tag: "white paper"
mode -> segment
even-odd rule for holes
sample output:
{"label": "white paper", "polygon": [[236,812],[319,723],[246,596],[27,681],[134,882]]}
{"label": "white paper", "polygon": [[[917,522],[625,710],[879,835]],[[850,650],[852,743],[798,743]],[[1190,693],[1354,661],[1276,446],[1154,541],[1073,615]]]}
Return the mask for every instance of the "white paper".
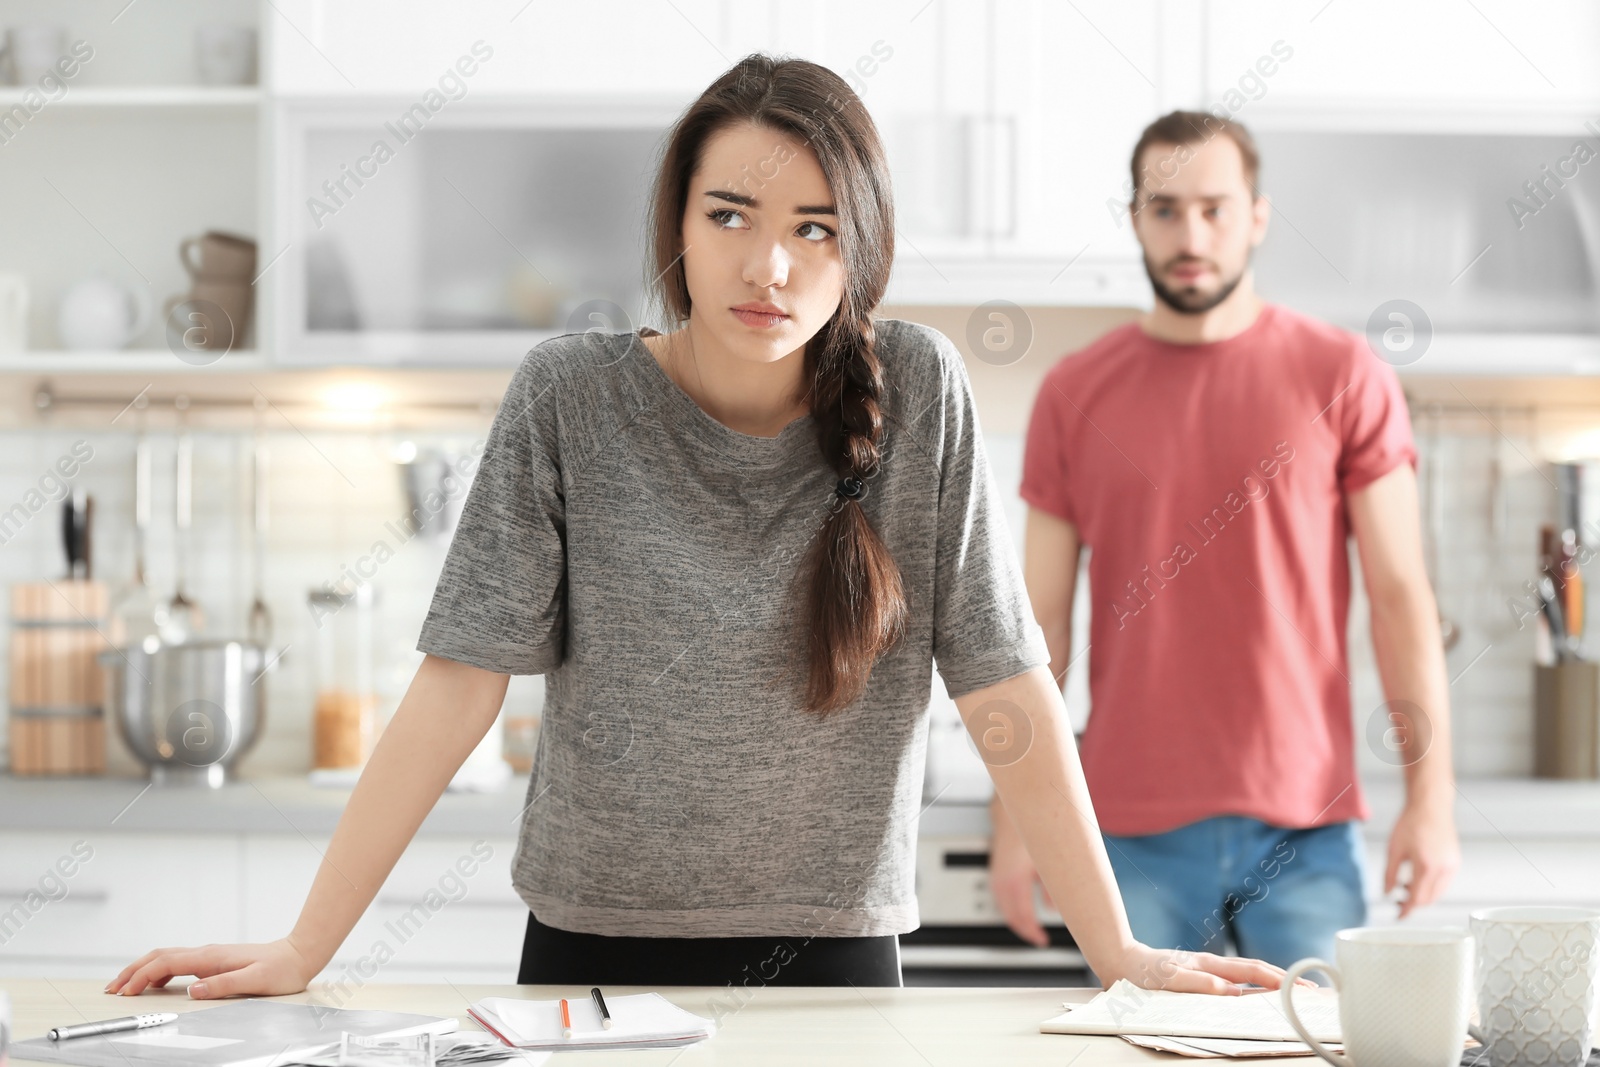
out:
{"label": "white paper", "polygon": [[[1246,1039],[1300,1042],[1284,1013],[1280,991],[1274,990],[1230,996],[1143,989],[1124,979],[1098,994],[1093,1000],[1040,1024],[1042,1033],[1137,1035]],[[1337,994],[1330,990],[1296,987],[1293,992],[1297,1012],[1305,1028],[1320,1041],[1341,1041]]]}
{"label": "white paper", "polygon": [[602,1027],[598,1010],[591,998],[573,998],[568,1001],[574,1032],[572,1038],[563,1038],[559,1001],[542,1001],[488,997],[476,1005],[505,1026],[504,1035],[516,1045],[602,1046],[632,1042],[662,1042],[707,1037],[716,1029],[713,1022],[683,1010],[654,992],[606,998],[613,1024],[610,1030]]}
{"label": "white paper", "polygon": [[[1271,1041],[1190,1037],[1181,1039],[1170,1037],[1147,1035],[1122,1035],[1125,1040],[1139,1046],[1195,1058],[1241,1058],[1315,1055],[1308,1044],[1301,1041]],[[1336,1052],[1343,1052],[1343,1045],[1338,1043],[1325,1043],[1325,1047]]]}
{"label": "white paper", "polygon": [[207,1049],[241,1043],[241,1039],[235,1039],[210,1037],[154,1030],[150,1032],[136,1032],[123,1036],[112,1036],[107,1039],[114,1043],[123,1044],[188,1049]]}

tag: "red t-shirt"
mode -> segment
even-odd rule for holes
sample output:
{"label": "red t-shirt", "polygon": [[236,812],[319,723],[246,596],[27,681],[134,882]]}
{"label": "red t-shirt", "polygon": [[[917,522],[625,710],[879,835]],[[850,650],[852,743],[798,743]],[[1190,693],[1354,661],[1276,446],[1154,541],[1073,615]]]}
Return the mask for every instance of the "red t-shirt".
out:
{"label": "red t-shirt", "polygon": [[1028,504],[1070,521],[1089,550],[1091,715],[1081,745],[1081,759],[1101,827],[1111,834],[1154,834],[1218,814],[1245,814],[1282,827],[1307,827],[1369,816],[1355,770],[1346,634],[1350,587],[1346,497],[1416,456],[1399,378],[1357,336],[1270,304],[1247,330],[1224,341],[1186,346],[1150,338],[1133,322],[1051,367],[1037,396],[1027,435],[1021,495]]}

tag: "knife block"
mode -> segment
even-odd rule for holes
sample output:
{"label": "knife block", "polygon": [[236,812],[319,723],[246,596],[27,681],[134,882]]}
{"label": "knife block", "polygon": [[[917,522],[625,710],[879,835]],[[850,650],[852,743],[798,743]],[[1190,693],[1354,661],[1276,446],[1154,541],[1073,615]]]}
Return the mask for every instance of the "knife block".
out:
{"label": "knife block", "polygon": [[105,636],[110,596],[104,583],[92,580],[63,580],[55,582],[21,583],[12,587],[11,608],[9,743],[13,775],[78,775],[105,773],[104,671],[96,657],[111,645]]}
{"label": "knife block", "polygon": [[1562,779],[1600,779],[1600,663],[1586,660],[1565,660],[1552,665],[1536,665],[1534,742],[1535,758],[1534,777]]}

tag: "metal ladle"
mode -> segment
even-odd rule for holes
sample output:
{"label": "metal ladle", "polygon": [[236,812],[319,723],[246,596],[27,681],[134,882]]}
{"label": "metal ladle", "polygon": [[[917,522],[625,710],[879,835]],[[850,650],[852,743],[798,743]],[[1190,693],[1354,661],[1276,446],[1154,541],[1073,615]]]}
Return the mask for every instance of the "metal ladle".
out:
{"label": "metal ladle", "polygon": [[[1427,467],[1427,506],[1428,528],[1426,569],[1433,588],[1437,605],[1439,594],[1439,558],[1444,528],[1444,485],[1440,425],[1443,418],[1442,405],[1435,403],[1430,406],[1429,452]],[[1441,606],[1438,611],[1441,642],[1446,651],[1453,649],[1460,639],[1461,631],[1457,623],[1444,614]]]}
{"label": "metal ladle", "polygon": [[248,615],[248,635],[251,642],[264,648],[270,646],[272,635],[272,618],[263,593],[265,558],[265,540],[268,510],[267,483],[268,454],[261,426],[262,416],[266,403],[263,397],[257,396],[255,403],[256,412],[252,451],[253,571],[254,598]]}
{"label": "metal ladle", "polygon": [[192,524],[193,444],[187,421],[188,397],[178,396],[174,402],[180,417],[180,430],[176,443],[175,482],[175,591],[168,605],[169,624],[161,637],[169,643],[180,643],[198,633],[204,627],[204,614],[199,604],[186,594],[186,573],[191,549],[190,532]]}

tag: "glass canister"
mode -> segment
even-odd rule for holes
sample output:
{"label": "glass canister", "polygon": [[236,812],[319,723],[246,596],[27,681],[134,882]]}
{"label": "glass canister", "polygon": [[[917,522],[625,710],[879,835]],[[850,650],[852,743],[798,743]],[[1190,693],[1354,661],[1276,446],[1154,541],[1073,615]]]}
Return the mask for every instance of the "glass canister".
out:
{"label": "glass canister", "polygon": [[313,769],[357,768],[366,762],[373,743],[375,706],[373,619],[374,592],[369,584],[352,587],[313,589],[308,595],[308,604],[315,626],[315,700],[313,714]]}

